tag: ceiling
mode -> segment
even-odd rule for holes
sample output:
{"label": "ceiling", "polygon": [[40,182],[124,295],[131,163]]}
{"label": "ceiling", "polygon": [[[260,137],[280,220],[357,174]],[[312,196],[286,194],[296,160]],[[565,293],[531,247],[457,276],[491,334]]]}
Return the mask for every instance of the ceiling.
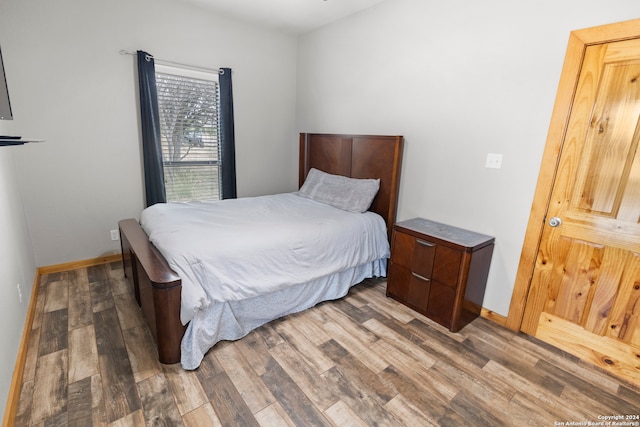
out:
{"label": "ceiling", "polygon": [[238,0],[181,0],[186,2],[202,5],[215,11],[224,13],[236,18],[290,33],[299,34],[307,32],[380,3],[385,0]]}

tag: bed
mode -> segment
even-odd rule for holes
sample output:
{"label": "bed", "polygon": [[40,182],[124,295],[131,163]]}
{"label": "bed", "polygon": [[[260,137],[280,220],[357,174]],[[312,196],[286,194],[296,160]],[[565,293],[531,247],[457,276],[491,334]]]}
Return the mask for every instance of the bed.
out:
{"label": "bed", "polygon": [[[188,204],[160,204],[144,210],[139,220],[126,219],[119,222],[125,275],[157,344],[159,361],[166,364],[181,363],[184,369],[196,369],[205,353],[218,341],[237,339],[266,322],[310,307],[322,301],[336,299],[345,295],[350,287],[369,277],[385,275],[389,240],[396,213],[403,144],[402,136],[314,134],[304,133],[300,136],[299,191],[277,195]],[[368,204],[367,199],[343,206],[341,200],[325,200],[321,185],[348,182],[344,185],[358,185],[358,195],[376,186],[375,196],[366,213]],[[249,212],[245,218],[207,232],[192,227],[237,217],[241,211]],[[202,243],[192,243],[191,238],[199,234],[208,241],[225,242],[211,245],[219,250],[216,254],[201,249]],[[235,230],[246,230],[254,222],[259,225],[243,237],[236,237]],[[201,216],[196,219],[186,216],[187,207]],[[338,253],[348,254],[348,261],[332,256]],[[341,238],[330,240],[332,232]],[[368,246],[372,251],[359,253]],[[279,226],[288,227],[277,232]],[[304,235],[308,243],[301,243]]]}

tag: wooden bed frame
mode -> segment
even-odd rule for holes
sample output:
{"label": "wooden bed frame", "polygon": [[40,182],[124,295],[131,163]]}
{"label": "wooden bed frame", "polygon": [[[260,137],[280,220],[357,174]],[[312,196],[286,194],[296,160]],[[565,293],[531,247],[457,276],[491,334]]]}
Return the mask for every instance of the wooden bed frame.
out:
{"label": "wooden bed frame", "polygon": [[[316,168],[328,173],[357,178],[380,178],[380,189],[370,209],[383,217],[386,223],[389,238],[396,216],[403,146],[403,136],[382,136],[318,134],[302,133],[300,139],[299,186],[303,183],[310,168]],[[180,344],[186,328],[180,321],[181,287],[180,277],[173,271],[158,250],[150,243],[147,235],[135,219],[126,219],[119,222],[124,270],[127,279],[157,344],[159,361],[165,364],[180,363]]]}

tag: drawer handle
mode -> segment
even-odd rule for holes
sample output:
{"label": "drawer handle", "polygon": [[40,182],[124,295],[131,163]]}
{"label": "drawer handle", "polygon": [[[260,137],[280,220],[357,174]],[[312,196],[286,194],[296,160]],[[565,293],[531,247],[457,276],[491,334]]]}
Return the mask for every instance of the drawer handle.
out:
{"label": "drawer handle", "polygon": [[418,274],[414,272],[412,272],[412,275],[421,280],[429,282],[430,280],[430,279]]}
{"label": "drawer handle", "polygon": [[424,246],[431,247],[435,246],[435,244],[422,240],[418,239],[416,239],[416,242],[421,245]]}

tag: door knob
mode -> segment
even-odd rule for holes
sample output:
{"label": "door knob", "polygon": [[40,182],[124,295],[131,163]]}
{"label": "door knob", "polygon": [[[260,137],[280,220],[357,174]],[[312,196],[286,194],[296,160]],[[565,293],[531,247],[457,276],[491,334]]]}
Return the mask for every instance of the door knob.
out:
{"label": "door knob", "polygon": [[557,217],[552,217],[549,221],[549,226],[554,227],[556,227],[562,224],[562,222],[561,218]]}

